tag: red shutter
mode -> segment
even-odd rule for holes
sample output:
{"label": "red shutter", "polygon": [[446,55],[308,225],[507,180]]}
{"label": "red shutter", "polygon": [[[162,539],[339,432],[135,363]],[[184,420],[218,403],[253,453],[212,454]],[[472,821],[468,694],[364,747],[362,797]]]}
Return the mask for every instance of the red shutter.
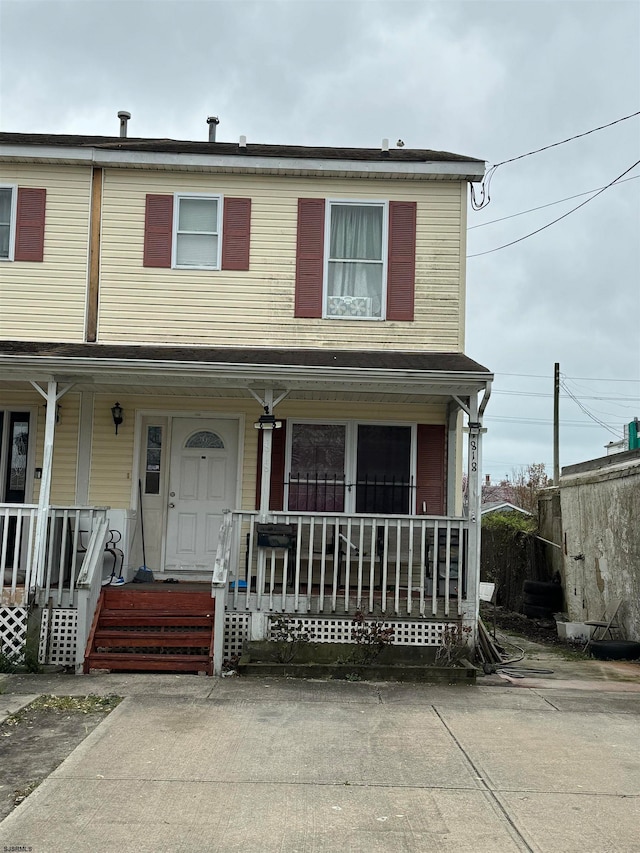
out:
{"label": "red shutter", "polygon": [[43,262],[46,195],[46,189],[40,189],[19,187],[17,194],[17,207],[14,258],[15,261],[24,261]]}
{"label": "red shutter", "polygon": [[410,321],[414,319],[415,262],[417,203],[390,201],[389,206],[389,241],[387,295],[387,313],[385,317],[389,320]]}
{"label": "red shutter", "polygon": [[222,253],[222,269],[244,271],[249,270],[251,199],[245,198],[224,198]]}
{"label": "red shutter", "polygon": [[296,252],[295,316],[303,318],[320,318],[322,314],[322,298],[324,247],[325,199],[308,199],[300,198],[298,203],[297,245]]}
{"label": "red shutter", "polygon": [[426,515],[445,515],[446,474],[445,467],[445,442],[446,434],[444,425],[429,425],[419,424],[417,428],[417,448],[416,511],[419,515],[423,514],[423,504],[426,504]]}
{"label": "red shutter", "polygon": [[[269,509],[273,511],[278,511],[284,509],[284,496],[286,432],[286,421],[282,420],[282,429],[272,431],[272,444],[271,479]],[[256,480],[256,509],[260,508],[261,479],[262,475],[263,433],[259,432],[258,444],[257,473]]]}
{"label": "red shutter", "polygon": [[146,199],[143,266],[148,267],[171,268],[173,216],[173,195],[159,195],[147,194]]}

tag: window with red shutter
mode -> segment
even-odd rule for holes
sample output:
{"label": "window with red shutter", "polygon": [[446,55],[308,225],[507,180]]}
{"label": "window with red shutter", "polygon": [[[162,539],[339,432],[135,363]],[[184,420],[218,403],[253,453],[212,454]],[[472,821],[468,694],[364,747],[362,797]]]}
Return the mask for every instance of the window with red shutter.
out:
{"label": "window with red shutter", "polygon": [[388,320],[410,321],[414,318],[416,226],[417,206],[415,202],[405,202],[391,201],[389,205],[389,240],[387,286],[387,309],[386,316]]}
{"label": "window with red shutter", "polygon": [[43,262],[44,240],[46,197],[46,189],[19,187],[17,193],[14,261]]}
{"label": "window with red shutter", "polygon": [[251,199],[245,198],[224,198],[223,211],[222,269],[226,270],[249,271],[250,245],[251,205]]}
{"label": "window with red shutter", "polygon": [[173,195],[160,195],[148,194],[146,198],[143,265],[147,267],[170,268],[172,256],[173,200]]}
{"label": "window with red shutter", "polygon": [[406,202],[328,201],[321,199],[299,199],[296,268],[295,317],[411,321],[414,317],[416,222],[416,202]]}
{"label": "window with red shutter", "polygon": [[303,318],[322,318],[324,247],[325,207],[324,199],[299,198],[298,203],[295,295],[295,316]]}

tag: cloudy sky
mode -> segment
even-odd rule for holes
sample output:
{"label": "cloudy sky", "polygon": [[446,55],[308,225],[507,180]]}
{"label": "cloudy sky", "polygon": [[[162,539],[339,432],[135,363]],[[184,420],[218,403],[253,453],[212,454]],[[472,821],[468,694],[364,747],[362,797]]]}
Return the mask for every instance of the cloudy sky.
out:
{"label": "cloudy sky", "polygon": [[[294,0],[200,0],[74,0],[0,0],[0,127],[3,131],[118,135],[118,109],[131,111],[130,135],[206,140],[208,114],[220,115],[219,140],[235,141],[243,133],[252,142],[377,147],[383,137],[404,139],[406,146],[448,150],[497,164],[610,123],[640,110],[640,3],[570,0],[441,2]],[[562,375],[560,463],[566,465],[603,455],[605,444],[621,435],[622,425],[640,414],[640,165],[628,171],[640,158],[640,115],[568,143],[499,167],[492,180],[489,205],[469,214],[467,353],[494,371],[497,379],[486,417],[485,471],[496,480],[531,462],[544,462],[551,472],[553,364],[559,361]],[[625,172],[625,179],[544,231],[500,250],[564,214]]]}

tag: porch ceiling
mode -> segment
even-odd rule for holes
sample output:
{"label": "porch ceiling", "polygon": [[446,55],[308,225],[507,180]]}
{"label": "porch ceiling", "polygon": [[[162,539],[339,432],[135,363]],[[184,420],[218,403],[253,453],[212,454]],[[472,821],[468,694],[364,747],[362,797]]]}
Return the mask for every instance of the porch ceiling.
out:
{"label": "porch ceiling", "polygon": [[0,342],[0,368],[4,386],[16,388],[15,383],[58,381],[73,384],[75,390],[90,390],[102,393],[120,394],[125,390],[135,393],[183,396],[248,397],[251,389],[276,388],[286,390],[300,399],[376,399],[420,399],[425,401],[455,394],[462,396],[482,391],[493,375],[484,367],[461,353],[314,349],[172,347],[34,342]]}

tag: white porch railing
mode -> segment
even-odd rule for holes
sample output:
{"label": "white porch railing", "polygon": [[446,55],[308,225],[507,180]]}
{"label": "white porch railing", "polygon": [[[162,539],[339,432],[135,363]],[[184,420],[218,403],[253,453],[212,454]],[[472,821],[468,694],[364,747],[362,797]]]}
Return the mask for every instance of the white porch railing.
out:
{"label": "white porch railing", "polygon": [[268,524],[259,524],[257,512],[234,512],[230,555],[227,564],[238,571],[229,573],[228,608],[234,610],[329,613],[362,611],[372,613],[427,617],[460,616],[467,586],[467,521],[461,518],[270,512]]}
{"label": "white porch railing", "polygon": [[54,606],[73,606],[75,602],[77,579],[92,534],[98,522],[106,519],[107,507],[49,507],[44,561],[41,566],[36,566],[35,537],[38,505],[10,504],[0,504],[0,599],[13,604],[26,604],[30,596],[40,592],[44,602],[52,598]]}

